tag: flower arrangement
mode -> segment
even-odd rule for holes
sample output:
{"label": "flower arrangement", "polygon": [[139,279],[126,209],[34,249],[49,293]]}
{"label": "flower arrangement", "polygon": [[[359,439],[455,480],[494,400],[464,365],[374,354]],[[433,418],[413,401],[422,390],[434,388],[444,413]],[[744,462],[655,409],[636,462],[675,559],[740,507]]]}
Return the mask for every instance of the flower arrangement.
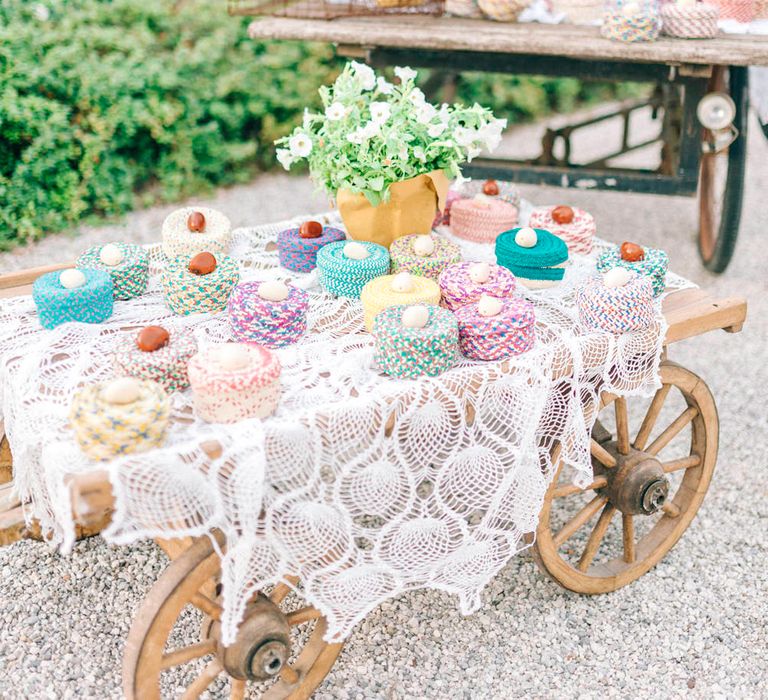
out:
{"label": "flower arrangement", "polygon": [[484,149],[493,150],[499,143],[506,120],[495,119],[489,110],[476,104],[469,108],[444,104],[436,107],[426,101],[424,94],[415,84],[416,71],[406,67],[394,68],[399,84],[395,84],[376,74],[369,66],[353,61],[348,64],[332,86],[319,89],[325,112],[317,113],[305,112],[303,124],[290,135],[276,142],[278,159],[287,171],[295,162],[308,161],[311,177],[334,197],[340,190],[363,194],[372,207],[389,200],[391,184],[440,170],[449,178],[461,179],[460,165],[473,159]]}

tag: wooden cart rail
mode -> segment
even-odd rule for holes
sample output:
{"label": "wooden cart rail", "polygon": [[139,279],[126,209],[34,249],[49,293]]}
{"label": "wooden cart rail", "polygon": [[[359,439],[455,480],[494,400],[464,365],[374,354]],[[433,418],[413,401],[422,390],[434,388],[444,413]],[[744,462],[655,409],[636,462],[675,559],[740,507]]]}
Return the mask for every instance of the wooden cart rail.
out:
{"label": "wooden cart rail", "polygon": [[602,38],[596,27],[562,24],[506,23],[443,17],[404,16],[400,17],[368,17],[344,18],[331,21],[270,17],[256,20],[248,27],[251,38],[319,41],[364,48],[379,47],[550,56],[565,56],[572,59],[700,65],[727,65],[735,66],[768,65],[768,36],[742,35],[722,35],[710,40],[694,41],[662,37],[653,42],[621,43]]}

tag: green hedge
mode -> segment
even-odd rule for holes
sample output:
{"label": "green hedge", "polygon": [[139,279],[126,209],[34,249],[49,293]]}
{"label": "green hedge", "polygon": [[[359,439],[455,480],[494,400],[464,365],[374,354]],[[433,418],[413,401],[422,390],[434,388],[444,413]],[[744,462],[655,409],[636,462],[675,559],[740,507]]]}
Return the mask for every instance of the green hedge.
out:
{"label": "green hedge", "polygon": [[[301,117],[304,107],[317,104],[317,86],[332,80],[340,66],[330,46],[289,42],[256,43],[246,38],[247,19],[228,17],[223,2],[147,0],[49,0],[37,5],[26,0],[2,0],[0,10],[0,248],[68,228],[85,217],[111,217],[158,199],[171,200],[214,186],[247,180],[257,169],[274,165],[272,141],[290,130]],[[458,94],[466,100],[476,99],[517,120],[539,116],[549,110],[567,108],[594,95],[574,81],[478,77],[461,81]]]}

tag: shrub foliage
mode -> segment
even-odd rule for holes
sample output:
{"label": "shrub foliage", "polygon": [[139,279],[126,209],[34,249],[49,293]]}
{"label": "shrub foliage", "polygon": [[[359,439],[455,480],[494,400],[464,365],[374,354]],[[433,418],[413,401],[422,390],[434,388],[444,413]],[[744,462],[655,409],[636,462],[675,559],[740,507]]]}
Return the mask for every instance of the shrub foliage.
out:
{"label": "shrub foliage", "polygon": [[[4,0],[0,5],[0,248],[70,227],[85,217],[115,215],[157,199],[173,200],[211,186],[247,180],[256,169],[274,164],[273,142],[300,122],[304,107],[319,107],[318,86],[333,81],[342,65],[328,45],[287,42],[253,42],[246,36],[247,19],[228,17],[223,3],[198,0],[48,0],[37,4],[24,0]],[[574,104],[590,94],[573,81],[477,77],[459,82],[459,98],[483,103],[500,115],[520,120]]]}

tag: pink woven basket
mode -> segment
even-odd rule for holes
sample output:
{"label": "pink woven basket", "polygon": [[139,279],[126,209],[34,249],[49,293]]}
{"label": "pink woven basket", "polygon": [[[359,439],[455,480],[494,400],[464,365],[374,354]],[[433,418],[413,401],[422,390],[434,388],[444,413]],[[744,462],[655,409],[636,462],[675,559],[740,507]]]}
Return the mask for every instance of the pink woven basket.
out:
{"label": "pink woven basket", "polygon": [[672,3],[662,5],[660,12],[662,20],[662,33],[668,36],[693,39],[698,38],[714,38],[718,32],[719,9],[715,5],[700,3],[688,6],[683,6]]}
{"label": "pink woven basket", "polygon": [[750,23],[755,17],[756,4],[754,0],[712,0],[712,4],[718,7],[721,19],[732,19],[742,23]]}

